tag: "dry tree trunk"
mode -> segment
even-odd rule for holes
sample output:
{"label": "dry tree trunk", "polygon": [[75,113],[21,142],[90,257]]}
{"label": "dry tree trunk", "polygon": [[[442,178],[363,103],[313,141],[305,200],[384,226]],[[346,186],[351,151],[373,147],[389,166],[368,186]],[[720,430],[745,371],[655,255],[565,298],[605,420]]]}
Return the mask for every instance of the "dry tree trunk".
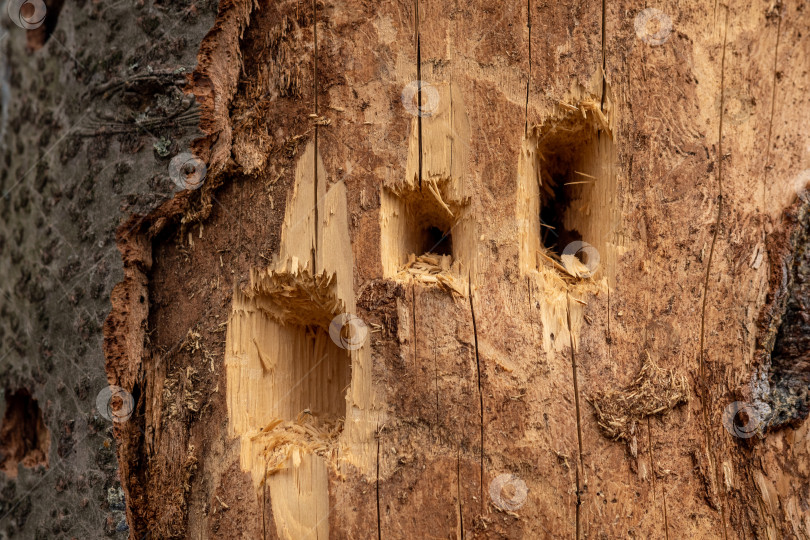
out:
{"label": "dry tree trunk", "polygon": [[[124,419],[129,395],[108,387],[116,381],[124,382],[127,375],[110,370],[109,380],[102,348],[102,325],[110,313],[110,291],[122,278],[122,258],[115,241],[115,229],[133,214],[147,216],[176,193],[166,169],[173,155],[188,149],[189,141],[199,137],[199,111],[194,99],[182,92],[196,63],[201,41],[214,22],[219,8],[214,0],[111,2],[47,0],[9,0],[0,7],[0,275],[0,444],[0,538],[123,538],[129,535],[112,421]],[[128,320],[134,325],[125,332],[133,357],[144,339],[134,315],[147,313],[146,295]],[[119,304],[113,316],[122,317]]]}
{"label": "dry tree trunk", "polygon": [[126,278],[115,288],[104,335],[109,381],[133,393],[136,415],[115,428],[132,537],[251,538],[591,537],[810,538],[810,438],[808,434],[808,202],[800,198],[810,175],[810,151],[806,136],[810,12],[802,1],[669,4],[647,9],[628,2],[329,2],[252,2],[227,0],[203,41],[188,89],[201,105],[203,133],[190,150],[208,166],[205,181],[118,228]]}

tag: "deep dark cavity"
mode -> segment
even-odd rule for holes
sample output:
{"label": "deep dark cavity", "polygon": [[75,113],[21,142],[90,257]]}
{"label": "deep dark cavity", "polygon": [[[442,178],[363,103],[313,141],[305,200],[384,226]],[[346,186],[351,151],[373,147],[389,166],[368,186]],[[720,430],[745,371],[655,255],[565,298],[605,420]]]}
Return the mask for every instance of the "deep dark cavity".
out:
{"label": "deep dark cavity", "polygon": [[554,179],[559,182],[554,191],[554,197],[547,197],[542,205],[540,215],[541,231],[541,240],[544,247],[559,255],[570,242],[583,239],[581,235],[576,229],[567,230],[563,221],[570,204],[570,199],[564,184],[566,176],[559,176]]}
{"label": "deep dark cavity", "polygon": [[553,126],[539,136],[538,147],[541,158],[540,171],[542,187],[540,191],[540,232],[542,245],[551,252],[560,255],[569,243],[583,239],[578,227],[584,225],[581,211],[573,211],[572,201],[582,196],[583,186],[596,182],[594,168],[598,163],[598,143],[595,130],[578,116],[573,116]]}
{"label": "deep dark cavity", "polygon": [[433,226],[428,226],[423,233],[423,243],[421,253],[432,253],[440,255],[452,255],[452,237],[450,232],[443,232],[440,228]]}
{"label": "deep dark cavity", "polygon": [[0,430],[0,451],[2,455],[0,467],[9,477],[16,477],[18,464],[31,468],[39,465],[48,466],[48,453],[50,446],[50,434],[44,423],[38,403],[25,388],[16,391],[6,390],[5,412]]}
{"label": "deep dark cavity", "polygon": [[[55,31],[64,2],[64,0],[44,0],[45,13],[44,14],[44,20],[40,19],[42,24],[36,28],[28,30],[28,47],[33,51],[39,50],[47,43]],[[21,6],[20,12],[22,16],[33,23],[32,18],[36,18],[38,15],[37,11],[34,7],[35,3],[27,2]]]}

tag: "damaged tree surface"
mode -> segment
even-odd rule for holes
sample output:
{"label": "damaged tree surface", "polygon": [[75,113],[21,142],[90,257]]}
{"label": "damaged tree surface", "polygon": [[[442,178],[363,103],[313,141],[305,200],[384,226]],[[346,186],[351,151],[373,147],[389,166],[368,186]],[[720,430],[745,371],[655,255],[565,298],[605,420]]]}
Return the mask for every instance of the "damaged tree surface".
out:
{"label": "damaged tree surface", "polygon": [[713,3],[645,9],[631,2],[462,3],[454,0],[266,2],[157,2],[121,7],[52,1],[40,26],[26,31],[9,22],[0,67],[3,208],[1,361],[6,403],[1,430],[0,529],[18,537],[243,538],[810,538],[810,427],[808,423],[810,270],[808,204],[810,149],[807,144],[810,20],[804,4]]}
{"label": "damaged tree surface", "polygon": [[32,400],[27,390],[21,390],[16,392],[6,391],[5,412],[0,429],[0,451],[4,457],[0,467],[8,477],[16,477],[18,464],[28,468],[41,466],[47,469],[51,436],[43,421],[40,409],[36,400]]}
{"label": "damaged tree surface", "polygon": [[788,247],[789,251],[779,271],[782,275],[782,288],[783,303],[781,319],[771,354],[771,367],[770,376],[772,417],[768,419],[771,427],[779,427],[786,424],[799,425],[807,418],[810,407],[810,203],[804,203],[791,212],[793,230]]}

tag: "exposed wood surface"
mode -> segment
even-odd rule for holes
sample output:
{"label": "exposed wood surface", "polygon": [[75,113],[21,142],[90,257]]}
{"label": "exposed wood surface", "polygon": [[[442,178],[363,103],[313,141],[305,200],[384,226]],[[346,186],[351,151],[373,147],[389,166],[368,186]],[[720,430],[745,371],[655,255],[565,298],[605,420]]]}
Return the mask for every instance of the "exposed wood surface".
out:
{"label": "exposed wood surface", "polygon": [[[734,437],[724,423],[724,409],[734,400],[764,406],[774,393],[762,389],[786,299],[798,294],[787,274],[807,212],[798,198],[810,168],[805,119],[810,117],[810,12],[806,3],[670,3],[657,7],[673,26],[660,42],[636,26],[644,7],[631,3],[398,1],[369,4],[355,1],[257,4],[234,0],[222,3],[216,25],[201,46],[200,63],[189,85],[203,105],[203,138],[196,149],[211,164],[205,186],[166,215],[181,221],[178,243],[140,231],[119,239],[128,269],[108,323],[108,374],[123,387],[145,379],[142,434],[127,426],[119,433],[132,532],[194,537],[479,538],[810,538],[810,439],[806,420],[764,426],[753,438]],[[255,434],[308,430],[298,414],[305,408],[323,420],[345,413],[338,435],[284,438],[284,468],[269,475],[258,459],[269,443]],[[368,324],[368,342],[346,352],[327,342],[331,319],[347,311]],[[430,225],[453,238],[439,272],[409,270],[431,250],[423,228]],[[575,230],[600,256],[581,260],[542,240]],[[304,350],[311,341],[332,362],[304,391],[289,377],[320,360]],[[556,198],[565,214],[556,227],[541,221],[541,211]],[[130,319],[144,309],[131,299],[148,286],[148,329]],[[275,405],[286,390],[297,393],[285,411]],[[160,495],[172,486],[169,505]]]}

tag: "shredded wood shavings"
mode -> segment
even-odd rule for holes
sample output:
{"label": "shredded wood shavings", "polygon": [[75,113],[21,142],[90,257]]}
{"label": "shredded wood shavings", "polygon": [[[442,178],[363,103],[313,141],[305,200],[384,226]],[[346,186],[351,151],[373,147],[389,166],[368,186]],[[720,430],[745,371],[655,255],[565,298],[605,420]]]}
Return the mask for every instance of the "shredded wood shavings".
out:
{"label": "shredded wood shavings", "polygon": [[585,120],[587,117],[587,112],[591,112],[596,121],[599,125],[599,127],[608,133],[608,135],[612,136],[612,132],[610,128],[608,119],[602,110],[600,104],[593,100],[583,100],[576,106],[560,101],[556,101],[560,106],[565,109],[572,112],[580,112]]}
{"label": "shredded wood shavings", "polygon": [[557,101],[558,104],[562,107],[569,110],[570,111],[578,111],[577,107],[574,106],[562,101]]}
{"label": "shredded wood shavings", "polygon": [[552,265],[556,269],[563,273],[564,276],[580,280],[583,279],[590,279],[594,271],[572,254],[564,254],[561,256],[547,250],[538,250],[537,253],[541,258]]}
{"label": "shredded wood shavings", "polygon": [[453,213],[449,207],[444,201],[442,197],[439,189],[437,180],[433,178],[428,179],[426,184],[429,190],[434,196],[442,208],[447,211],[451,218],[455,217]]}
{"label": "shredded wood shavings", "polygon": [[300,413],[295,421],[284,421],[278,418],[271,421],[260,431],[251,437],[251,440],[264,445],[263,455],[266,461],[266,469],[265,478],[278,472],[284,470],[288,459],[295,451],[297,456],[304,454],[313,454],[325,457],[332,452],[343,427],[343,420],[321,422],[307,410]]}
{"label": "shredded wood shavings", "polygon": [[590,277],[592,273],[592,270],[573,254],[564,254],[560,257],[562,265],[567,273],[573,277],[580,279]]}
{"label": "shredded wood shavings", "polygon": [[609,390],[595,395],[591,401],[596,413],[597,422],[607,437],[613,440],[624,440],[630,443],[636,430],[637,423],[645,417],[662,414],[688,401],[688,385],[685,376],[676,376],[673,370],[665,370],[658,367],[647,352],[646,359],[633,383],[623,390]]}
{"label": "shredded wood shavings", "polygon": [[452,256],[448,255],[440,255],[432,253],[427,253],[417,257],[415,254],[411,254],[408,261],[399,272],[398,277],[409,277],[414,280],[424,283],[436,284],[452,294],[459,296],[464,296],[463,284],[451,274]]}
{"label": "shredded wood shavings", "polygon": [[251,269],[251,286],[242,291],[245,295],[256,299],[257,307],[275,319],[287,323],[306,325],[316,324],[327,329],[333,315],[345,311],[344,304],[336,295],[336,277],[334,273],[323,272],[313,275],[307,265],[302,266],[296,257],[276,263],[276,268]]}
{"label": "shredded wood shavings", "polygon": [[600,107],[599,104],[591,100],[587,100],[580,102],[579,107],[584,117],[586,117],[586,111],[590,111],[593,115],[597,122],[603,130],[612,136],[611,130],[609,126],[608,120],[605,116]]}
{"label": "shredded wood shavings", "polygon": [[181,349],[192,353],[203,348],[202,345],[202,338],[201,334],[192,328],[190,328],[187,333],[181,345]]}

